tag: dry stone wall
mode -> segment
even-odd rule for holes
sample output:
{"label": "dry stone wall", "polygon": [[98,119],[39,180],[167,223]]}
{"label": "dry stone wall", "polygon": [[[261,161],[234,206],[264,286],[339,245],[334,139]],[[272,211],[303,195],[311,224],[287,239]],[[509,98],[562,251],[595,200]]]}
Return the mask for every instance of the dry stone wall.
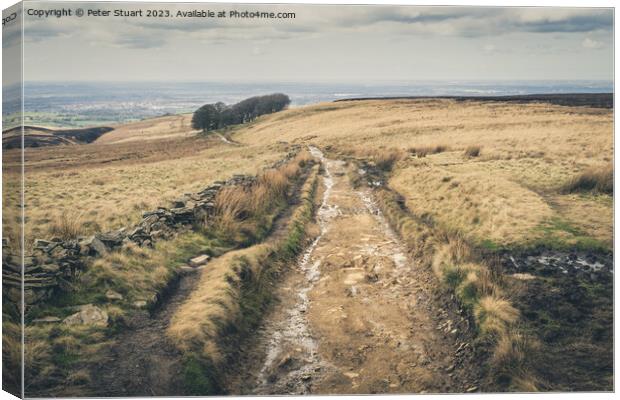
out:
{"label": "dry stone wall", "polygon": [[[48,240],[36,239],[32,253],[25,256],[23,265],[25,301],[26,305],[35,304],[50,298],[57,290],[69,290],[72,282],[77,273],[85,268],[88,258],[101,256],[130,242],[143,246],[150,246],[158,240],[171,238],[174,234],[195,224],[213,215],[216,195],[226,186],[251,186],[256,180],[256,176],[234,175],[228,181],[216,181],[200,192],[185,195],[173,201],[171,209],[162,207],[152,211],[144,212],[141,221],[136,226],[69,240],[54,238]],[[11,300],[17,302],[21,300],[22,263],[19,255],[11,254],[7,245],[3,242],[3,292]],[[275,163],[271,168],[277,168],[295,156],[299,148],[294,148],[285,158]]]}

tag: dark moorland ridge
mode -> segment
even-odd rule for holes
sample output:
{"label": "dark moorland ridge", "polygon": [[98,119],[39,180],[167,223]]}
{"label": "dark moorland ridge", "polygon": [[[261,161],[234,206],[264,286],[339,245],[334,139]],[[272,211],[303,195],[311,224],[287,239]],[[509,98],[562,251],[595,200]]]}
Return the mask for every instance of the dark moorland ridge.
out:
{"label": "dark moorland ridge", "polygon": [[[110,127],[98,127],[79,129],[61,129],[57,130],[33,126],[24,126],[24,147],[37,147],[59,145],[80,144],[91,143],[105,133],[114,130]],[[16,127],[3,132],[2,145],[3,149],[12,149],[21,147],[21,127]]]}
{"label": "dark moorland ridge", "polygon": [[613,93],[567,93],[565,94],[540,94],[518,95],[486,96],[414,96],[392,97],[372,97],[343,99],[335,100],[335,102],[346,101],[379,100],[418,99],[452,99],[458,101],[484,101],[507,102],[523,103],[538,102],[543,102],[565,106],[582,106],[598,108],[605,108],[609,109],[613,108]]}

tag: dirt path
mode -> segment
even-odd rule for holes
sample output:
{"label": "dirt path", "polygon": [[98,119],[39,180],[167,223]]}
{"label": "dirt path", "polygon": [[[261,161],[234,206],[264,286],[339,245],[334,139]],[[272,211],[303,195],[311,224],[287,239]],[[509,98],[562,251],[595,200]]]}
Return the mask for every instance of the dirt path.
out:
{"label": "dirt path", "polygon": [[108,350],[106,355],[107,361],[101,364],[92,375],[95,379],[90,389],[91,394],[101,397],[120,396],[124,397],[135,396],[152,396],[179,395],[183,394],[181,379],[181,353],[167,339],[165,334],[172,316],[177,309],[187,298],[197,283],[199,275],[198,271],[181,276],[177,286],[171,289],[171,294],[162,306],[151,315],[146,311],[139,312],[130,319],[128,328],[115,337],[115,345]]}
{"label": "dirt path", "polygon": [[[276,294],[280,301],[267,316],[254,341],[242,349],[241,370],[230,379],[228,390],[232,394],[298,394],[459,392],[474,391],[478,384],[466,320],[458,314],[455,304],[443,300],[434,289],[436,283],[430,272],[418,268],[408,259],[402,246],[376,206],[369,189],[355,190],[350,186],[343,162],[323,159],[326,172],[324,198],[317,215],[322,232],[304,254],[295,270],[287,276]],[[313,149],[315,156],[324,157],[317,149]]]}

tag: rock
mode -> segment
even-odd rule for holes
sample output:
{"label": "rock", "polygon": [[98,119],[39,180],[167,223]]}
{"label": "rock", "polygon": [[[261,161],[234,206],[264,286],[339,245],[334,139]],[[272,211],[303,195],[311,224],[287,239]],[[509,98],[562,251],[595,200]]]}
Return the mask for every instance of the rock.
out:
{"label": "rock", "polygon": [[144,235],[144,231],[141,227],[137,227],[128,232],[130,233],[128,233],[127,237],[132,237],[140,235]]}
{"label": "rock", "polygon": [[107,326],[108,322],[108,316],[107,312],[91,304],[80,306],[80,311],[76,313],[71,315],[63,320],[63,323],[67,325],[80,325],[103,326]]}
{"label": "rock", "polygon": [[451,372],[455,369],[455,365],[453,364],[451,365],[445,369],[447,373]]}
{"label": "rock", "polygon": [[[108,250],[104,243],[95,236],[91,236],[86,238],[79,242],[80,248],[84,246],[89,249],[87,252],[94,251],[97,255],[102,255],[107,254]],[[79,251],[82,252],[82,250]]]}
{"label": "rock", "polygon": [[183,265],[177,268],[181,274],[190,274],[195,272],[199,269],[198,268],[194,268],[187,265]]}
{"label": "rock", "polygon": [[126,236],[125,232],[125,228],[121,228],[121,229],[105,233],[101,233],[96,235],[96,239],[98,239],[102,242],[108,247],[112,248],[121,245],[122,241]]}
{"label": "rock", "polygon": [[195,268],[206,264],[210,258],[210,256],[205,254],[193,258],[189,260],[189,265]]}
{"label": "rock", "polygon": [[519,280],[526,281],[535,279],[537,278],[533,275],[528,273],[515,273],[507,276]]}
{"label": "rock", "polygon": [[102,241],[97,238],[93,238],[90,247],[92,249],[99,255],[104,255],[108,252],[108,248],[107,247]]}
{"label": "rock", "polygon": [[185,206],[187,199],[185,198],[181,198],[172,201],[172,207],[175,208],[181,208],[185,207]]}
{"label": "rock", "polygon": [[34,247],[37,248],[47,248],[51,243],[52,242],[41,239],[35,239],[34,243]]}
{"label": "rock", "polygon": [[112,290],[108,290],[105,294],[106,298],[109,300],[114,300],[112,301],[119,300],[123,300],[123,296],[119,293]]}
{"label": "rock", "polygon": [[472,393],[478,391],[478,387],[476,386],[472,386],[467,389],[466,390],[467,393]]}
{"label": "rock", "polygon": [[33,320],[33,323],[43,324],[50,323],[56,323],[61,322],[61,319],[57,317],[51,316],[48,316],[44,317],[36,319]]}
{"label": "rock", "polygon": [[141,309],[146,307],[147,306],[147,302],[144,300],[139,300],[132,303],[135,308],[139,308]]}
{"label": "rock", "polygon": [[47,273],[52,273],[52,274],[57,272],[60,270],[60,266],[55,264],[45,264],[41,266],[41,268],[42,270]]}

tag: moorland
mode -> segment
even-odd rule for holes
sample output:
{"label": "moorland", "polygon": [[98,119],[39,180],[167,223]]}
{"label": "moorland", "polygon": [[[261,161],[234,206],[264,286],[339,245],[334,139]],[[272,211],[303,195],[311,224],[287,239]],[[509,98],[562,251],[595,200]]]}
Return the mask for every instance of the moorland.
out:
{"label": "moorland", "polygon": [[[28,305],[26,317],[26,392],[31,395],[123,395],[466,392],[485,391],[608,391],[613,389],[612,259],[613,255],[613,111],[606,102],[586,103],[529,99],[518,102],[498,99],[419,98],[342,101],[288,109],[206,133],[191,127],[192,114],[172,115],[114,126],[89,143],[25,148],[25,251],[36,251],[37,239],[79,242],[94,235],[140,224],[152,209],[177,209],[179,196],[187,208],[192,194],[235,175],[255,176],[250,185],[220,189],[207,216],[142,247],[125,241],[121,247],[85,256],[83,268],[44,303]],[[19,205],[19,148],[4,150],[4,205]],[[20,207],[4,206],[3,231],[9,247],[19,245]],[[17,327],[10,306],[5,308],[5,343],[9,345]],[[3,353],[6,363],[18,365],[19,354]],[[84,306],[95,307],[97,319],[84,318]]]}

